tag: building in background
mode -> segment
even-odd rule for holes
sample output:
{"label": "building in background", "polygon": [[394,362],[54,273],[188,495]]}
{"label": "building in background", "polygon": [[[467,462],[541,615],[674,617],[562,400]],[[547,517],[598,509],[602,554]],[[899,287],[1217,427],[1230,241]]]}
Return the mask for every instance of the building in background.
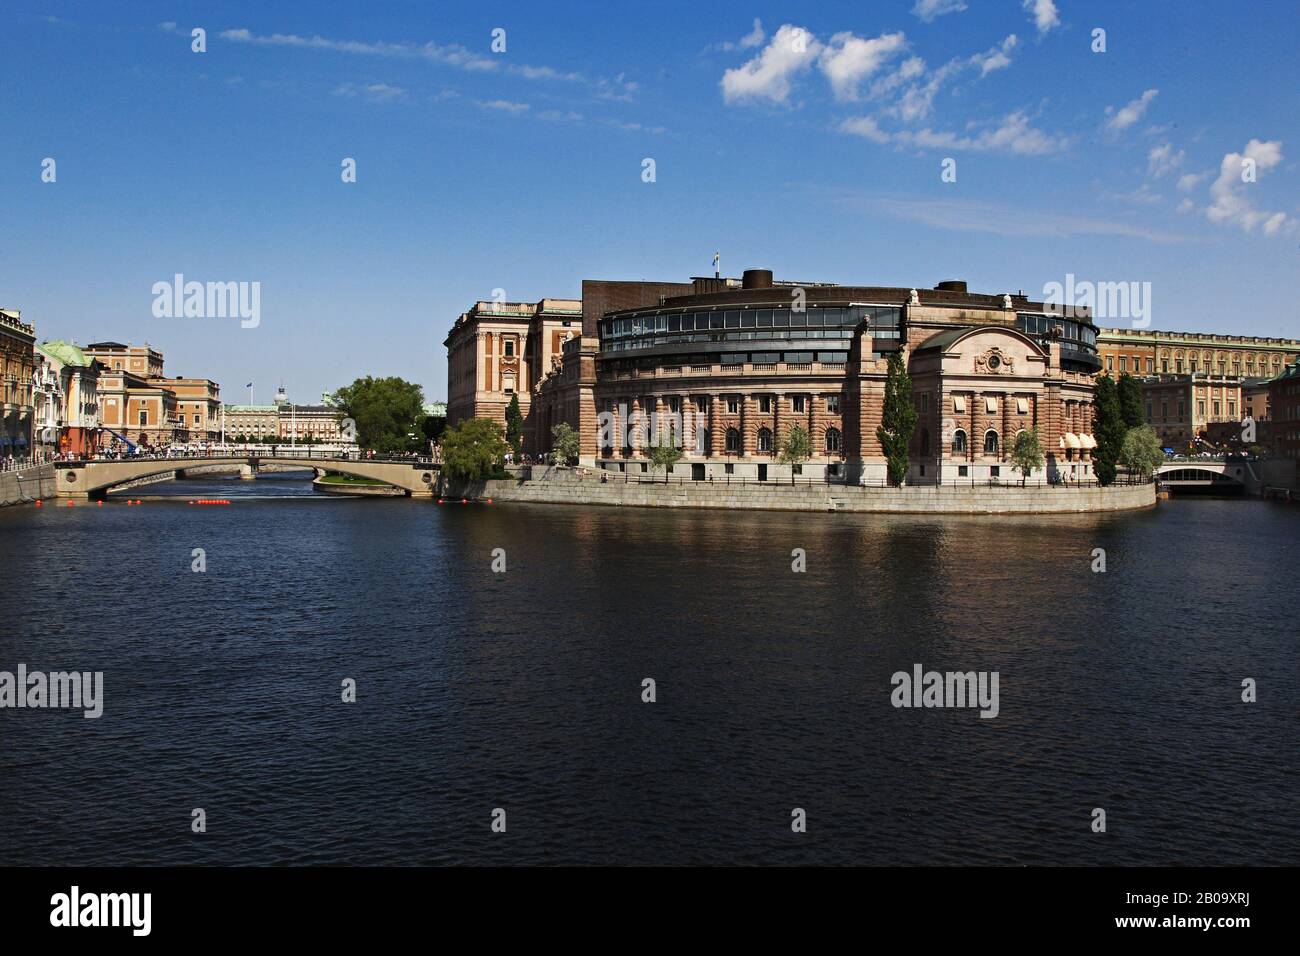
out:
{"label": "building in background", "polygon": [[101,422],[109,434],[104,438],[110,450],[125,451],[124,442],[152,449],[189,441],[188,425],[179,419],[176,394],[155,380],[142,377],[127,371],[100,366],[98,386]]}
{"label": "building in background", "polygon": [[176,377],[156,380],[159,385],[171,391],[175,397],[177,418],[185,424],[191,442],[218,442],[221,434],[221,405],[219,384],[208,379]]}
{"label": "building in background", "polygon": [[33,396],[35,331],[33,324],[23,323],[19,309],[0,308],[0,460],[17,460],[29,458],[31,453],[33,414]]}
{"label": "building in background", "polygon": [[[540,378],[529,378],[524,450],[544,454],[553,426],[566,421],[580,434],[582,462],[619,472],[650,472],[645,423],[650,415],[680,423],[684,458],[673,471],[691,479],[811,477],[842,476],[852,482],[881,483],[887,467],[876,431],[882,420],[888,359],[899,354],[909,370],[918,417],[910,454],[910,480],[922,483],[1017,480],[1008,457],[1018,432],[1036,427],[1047,452],[1047,476],[1091,481],[1094,376],[1100,367],[1095,329],[1087,315],[1061,319],[1021,294],[974,294],[960,281],[942,282],[931,290],[776,281],[768,270],[747,270],[742,278],[706,277],[682,283],[584,280],[582,300],[543,300],[539,308],[512,308],[505,327],[483,302],[458,318],[449,335],[449,423],[473,416],[503,421],[508,373],[538,367]],[[780,449],[796,425],[810,438],[811,458],[800,466],[779,463]],[[564,315],[581,309],[581,330],[560,325],[558,339],[546,335],[546,305],[564,301]],[[522,360],[506,346],[537,341],[539,331],[545,347],[559,347],[546,369],[541,349]]]}
{"label": "building in background", "polygon": [[91,344],[83,347],[84,353],[108,369],[130,373],[141,379],[161,378],[163,374],[163,354],[146,344],[142,346],[132,346],[110,341]]}
{"label": "building in background", "polygon": [[[476,302],[469,310],[457,318],[444,343],[448,350],[448,398],[446,416],[449,427],[467,418],[490,418],[505,428],[505,415],[512,398],[517,395],[526,423],[533,396],[546,376],[561,367],[563,343],[582,335],[583,302],[570,299],[544,299],[535,303]],[[540,439],[530,435],[525,444],[536,445]]]}
{"label": "building in background", "polygon": [[1278,375],[1285,366],[1300,357],[1300,340],[1204,333],[1168,332],[1140,329],[1100,328],[1098,332],[1097,346],[1105,371],[1115,378],[1124,373],[1140,376],[1200,374],[1223,379],[1266,379]]}
{"label": "building in background", "polygon": [[271,405],[225,405],[225,433],[227,441],[242,441],[266,443],[313,444],[334,444],[345,443],[338,417],[338,410],[332,403],[332,396],[323,395],[321,404],[299,405],[292,402],[281,385]]}
{"label": "building in background", "polygon": [[1273,451],[1280,456],[1289,459],[1300,459],[1300,362],[1292,362],[1269,383],[1270,396],[1269,400],[1273,437]]}
{"label": "building in background", "polygon": [[[100,365],[75,344],[59,340],[52,340],[36,347],[36,357],[40,365],[54,377],[58,393],[57,403],[47,396],[44,408],[38,408],[43,442],[53,445],[53,451],[66,454],[83,455],[93,454],[99,447],[101,427],[98,388]],[[47,433],[52,426],[55,433],[51,436]]]}

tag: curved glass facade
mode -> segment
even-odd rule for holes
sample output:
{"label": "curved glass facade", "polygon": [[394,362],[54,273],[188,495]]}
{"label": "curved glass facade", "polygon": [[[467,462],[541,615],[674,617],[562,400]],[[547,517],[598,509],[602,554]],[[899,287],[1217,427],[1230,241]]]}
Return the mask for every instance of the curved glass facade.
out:
{"label": "curved glass facade", "polygon": [[858,323],[867,318],[879,338],[898,338],[901,309],[894,307],[810,307],[801,312],[786,308],[755,307],[698,311],[651,312],[602,320],[600,324],[602,350],[607,353],[689,343],[767,340],[836,340],[845,350]]}
{"label": "curved glass facade", "polygon": [[1097,329],[1090,324],[1072,319],[1042,314],[1017,314],[1016,324],[1018,329],[1034,338],[1046,349],[1054,329],[1060,332],[1059,342],[1063,361],[1079,362],[1093,369],[1100,368],[1101,364],[1097,349]]}

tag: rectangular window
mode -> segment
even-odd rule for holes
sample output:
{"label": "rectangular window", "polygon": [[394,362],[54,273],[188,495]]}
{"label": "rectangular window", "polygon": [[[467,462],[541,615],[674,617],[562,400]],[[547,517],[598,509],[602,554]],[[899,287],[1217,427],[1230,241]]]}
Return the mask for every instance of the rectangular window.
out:
{"label": "rectangular window", "polygon": [[964,396],[954,395],[953,398],[953,406],[954,412],[963,413],[966,411],[966,401]]}
{"label": "rectangular window", "polygon": [[740,327],[740,313],[737,311],[727,311],[725,314],[725,328],[732,329]]}
{"label": "rectangular window", "polygon": [[993,397],[986,397],[985,403],[986,409],[986,413],[992,414],[997,412],[997,399]]}
{"label": "rectangular window", "polygon": [[504,353],[506,357],[513,357],[515,345],[513,340],[507,339],[504,343]]}
{"label": "rectangular window", "polygon": [[1017,409],[1017,413],[1022,415],[1027,414],[1029,410],[1028,405],[1028,398],[1017,398],[1016,401]]}
{"label": "rectangular window", "polygon": [[995,478],[1000,476],[1000,466],[992,466],[990,469],[990,475]]}
{"label": "rectangular window", "polygon": [[968,466],[963,465],[958,467],[958,473],[959,477],[966,477],[968,474]]}
{"label": "rectangular window", "polygon": [[793,397],[793,411],[797,413],[802,413],[806,412],[806,397],[801,395]]}
{"label": "rectangular window", "polygon": [[1114,363],[1113,356],[1107,356],[1106,362],[1107,370],[1110,371],[1114,369]]}
{"label": "rectangular window", "polygon": [[765,414],[771,412],[771,396],[764,395],[759,397],[759,408],[760,412]]}
{"label": "rectangular window", "polygon": [[742,328],[755,328],[756,318],[756,313],[752,310],[746,310],[740,313],[740,323]]}
{"label": "rectangular window", "polygon": [[[708,316],[708,327],[711,329],[719,329],[723,328],[724,314],[716,311]],[[698,320],[697,322],[697,328],[700,327]]]}
{"label": "rectangular window", "polygon": [[740,402],[738,398],[734,396],[727,396],[727,410],[729,414],[738,414],[739,410]]}
{"label": "rectangular window", "polygon": [[756,324],[758,328],[772,328],[772,310],[758,310],[756,313]]}
{"label": "rectangular window", "polygon": [[146,409],[141,409],[139,412],[139,425],[144,426],[148,424],[148,414]]}
{"label": "rectangular window", "polygon": [[929,408],[928,393],[921,393],[921,412],[924,414],[928,414]]}
{"label": "rectangular window", "polygon": [[826,397],[826,409],[828,413],[837,414],[840,410],[840,395],[832,395]]}
{"label": "rectangular window", "polygon": [[1128,356],[1120,356],[1120,368],[1121,372],[1128,372]]}

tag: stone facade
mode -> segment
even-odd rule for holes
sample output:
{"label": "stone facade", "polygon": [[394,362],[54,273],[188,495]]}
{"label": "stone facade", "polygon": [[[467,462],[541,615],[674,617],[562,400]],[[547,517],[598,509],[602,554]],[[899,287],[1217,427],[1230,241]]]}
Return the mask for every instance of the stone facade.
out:
{"label": "stone facade", "polygon": [[[877,432],[882,419],[889,355],[900,353],[910,374],[918,420],[911,451],[910,483],[1015,481],[1009,456],[1017,432],[1037,428],[1048,463],[1031,477],[1091,481],[1094,376],[1099,367],[1095,329],[1086,315],[1062,320],[1020,294],[979,295],[952,281],[926,290],[773,281],[768,272],[752,269],[743,279],[703,278],[687,283],[583,281],[584,334],[563,341],[557,363],[533,386],[527,407],[530,453],[545,453],[553,425],[567,421],[581,436],[581,463],[624,473],[647,473],[653,435],[670,427],[686,455],[681,465],[698,481],[729,476],[765,479],[838,476],[857,484],[884,484],[888,470]],[[491,351],[470,351],[468,335],[482,302],[459,320],[448,339],[453,423],[474,414],[504,419],[504,394],[490,396],[496,406],[469,401],[468,384],[492,380]],[[780,451],[796,425],[807,434],[812,455],[797,465],[781,464]]]}
{"label": "stone facade", "polygon": [[22,322],[20,310],[4,308],[0,310],[0,459],[20,460],[30,457],[34,408],[32,391],[34,375],[34,352],[35,334],[34,325]]}

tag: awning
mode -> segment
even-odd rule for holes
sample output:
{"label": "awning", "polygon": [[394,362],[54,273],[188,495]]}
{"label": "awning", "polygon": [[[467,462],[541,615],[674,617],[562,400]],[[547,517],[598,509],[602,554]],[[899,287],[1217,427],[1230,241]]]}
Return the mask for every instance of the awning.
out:
{"label": "awning", "polygon": [[1161,450],[1166,454],[1171,455],[1175,453],[1175,449],[1167,447]]}
{"label": "awning", "polygon": [[1083,447],[1082,443],[1077,435],[1073,433],[1067,432],[1063,437],[1067,448],[1077,449]]}
{"label": "awning", "polygon": [[14,440],[14,444],[18,446],[27,446],[28,442],[25,437],[19,436]]}
{"label": "awning", "polygon": [[1097,447],[1097,443],[1094,437],[1090,434],[1080,434],[1081,447],[1085,449],[1092,449]]}

